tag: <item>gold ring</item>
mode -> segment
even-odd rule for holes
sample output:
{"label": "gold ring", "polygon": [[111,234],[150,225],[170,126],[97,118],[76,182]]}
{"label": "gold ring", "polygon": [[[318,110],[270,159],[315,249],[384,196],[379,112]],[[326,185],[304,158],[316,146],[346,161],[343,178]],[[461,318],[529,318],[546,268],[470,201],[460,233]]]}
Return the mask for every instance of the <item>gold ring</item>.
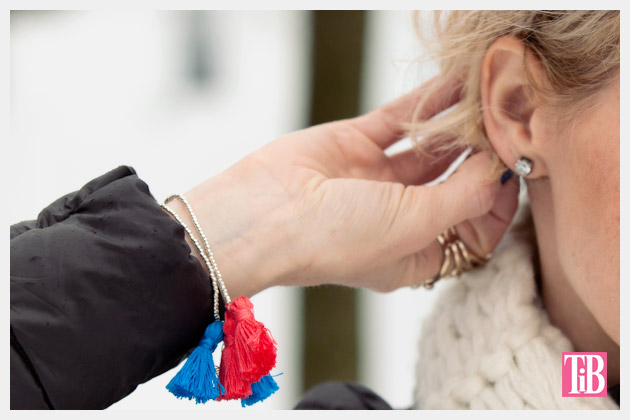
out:
{"label": "gold ring", "polygon": [[491,252],[482,258],[473,252],[462,242],[454,226],[449,228],[438,236],[436,239],[442,250],[444,257],[439,272],[433,277],[426,280],[420,284],[411,287],[416,288],[421,285],[427,289],[432,289],[435,282],[444,277],[453,277],[458,278],[465,272],[484,265],[492,256]]}

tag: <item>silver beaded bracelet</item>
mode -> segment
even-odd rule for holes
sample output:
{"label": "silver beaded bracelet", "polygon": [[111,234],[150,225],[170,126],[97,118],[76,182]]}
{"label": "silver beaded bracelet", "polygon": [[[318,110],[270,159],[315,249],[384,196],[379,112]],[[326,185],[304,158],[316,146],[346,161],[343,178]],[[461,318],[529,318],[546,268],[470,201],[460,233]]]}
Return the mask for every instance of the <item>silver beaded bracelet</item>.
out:
{"label": "silver beaded bracelet", "polygon": [[[197,249],[208,269],[212,283],[214,294],[214,316],[217,321],[220,321],[219,308],[219,298],[218,294],[220,289],[227,306],[232,301],[225,286],[206,237],[192,208],[184,196],[178,194],[174,194],[166,198],[165,203],[160,206],[175,218],[179,224],[183,227]],[[165,205],[173,198],[179,199],[186,207],[196,228],[204,243],[206,251],[205,253],[201,247],[192,232],[179,216],[171,209]]]}

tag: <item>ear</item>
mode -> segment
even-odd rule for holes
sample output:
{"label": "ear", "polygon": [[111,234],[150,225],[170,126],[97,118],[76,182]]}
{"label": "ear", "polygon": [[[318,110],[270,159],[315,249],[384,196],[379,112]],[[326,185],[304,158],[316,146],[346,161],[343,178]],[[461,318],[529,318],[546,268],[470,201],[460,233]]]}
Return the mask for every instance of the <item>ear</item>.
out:
{"label": "ear", "polygon": [[536,79],[544,77],[538,61],[534,54],[527,50],[521,40],[512,36],[503,36],[495,41],[487,51],[482,63],[481,76],[481,94],[484,123],[487,135],[495,151],[506,166],[514,170],[516,161],[525,156],[534,162],[532,171],[527,178],[532,179],[547,176],[543,150],[545,142],[546,122],[541,117],[541,111],[536,102],[527,73],[526,66]]}

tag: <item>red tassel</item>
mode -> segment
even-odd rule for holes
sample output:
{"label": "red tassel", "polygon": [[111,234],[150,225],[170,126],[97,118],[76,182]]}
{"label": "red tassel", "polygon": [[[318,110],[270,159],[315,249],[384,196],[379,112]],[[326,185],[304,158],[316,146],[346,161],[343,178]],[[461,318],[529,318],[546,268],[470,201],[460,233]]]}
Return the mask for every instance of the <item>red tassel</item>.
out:
{"label": "red tassel", "polygon": [[235,299],[226,307],[225,318],[223,329],[225,346],[222,353],[219,377],[221,383],[227,390],[215,400],[225,400],[247,398],[252,394],[251,384],[259,381],[263,376],[267,375],[276,364],[276,343],[269,331],[262,323],[254,319],[253,306],[247,297],[243,296]]}

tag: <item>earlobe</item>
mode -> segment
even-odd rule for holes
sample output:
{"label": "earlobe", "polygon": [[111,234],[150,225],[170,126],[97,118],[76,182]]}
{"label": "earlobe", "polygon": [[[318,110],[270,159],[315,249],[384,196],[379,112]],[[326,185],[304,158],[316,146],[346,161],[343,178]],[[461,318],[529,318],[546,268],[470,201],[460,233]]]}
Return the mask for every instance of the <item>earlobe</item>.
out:
{"label": "earlobe", "polygon": [[[527,157],[530,161],[535,162],[528,177],[533,178],[544,176],[544,164],[538,162],[542,157],[537,148],[538,144],[535,140],[536,134],[533,130],[532,121],[535,115],[536,105],[527,73],[526,61],[535,60],[532,54],[527,52],[521,40],[512,36],[505,36],[496,40],[487,51],[482,64],[481,75],[481,95],[484,125],[488,138],[499,157],[509,169],[515,170],[516,162],[523,157]],[[538,64],[527,62],[527,66]]]}

